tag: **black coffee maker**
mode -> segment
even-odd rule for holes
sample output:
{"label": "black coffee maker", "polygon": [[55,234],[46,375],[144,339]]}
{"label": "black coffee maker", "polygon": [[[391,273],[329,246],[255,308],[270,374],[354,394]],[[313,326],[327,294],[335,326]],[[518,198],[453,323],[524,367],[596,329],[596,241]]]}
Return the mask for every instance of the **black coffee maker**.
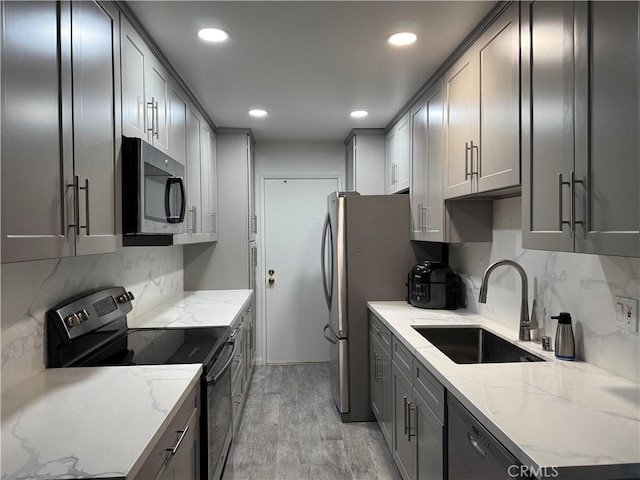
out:
{"label": "black coffee maker", "polygon": [[407,284],[408,289],[407,302],[416,307],[430,309],[444,309],[453,310],[466,307],[462,281],[458,275],[448,266],[441,262],[435,261],[425,261],[415,265],[409,272]]}

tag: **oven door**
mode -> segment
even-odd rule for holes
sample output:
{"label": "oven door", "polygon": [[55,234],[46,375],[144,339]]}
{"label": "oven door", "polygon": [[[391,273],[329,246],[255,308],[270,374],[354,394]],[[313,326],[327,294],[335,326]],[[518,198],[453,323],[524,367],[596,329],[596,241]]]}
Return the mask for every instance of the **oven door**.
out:
{"label": "oven door", "polygon": [[236,344],[232,339],[225,346],[213,367],[203,383],[206,390],[206,404],[203,409],[203,418],[202,447],[204,455],[202,455],[202,468],[204,480],[220,479],[231,441],[232,431],[231,365],[236,352]]}

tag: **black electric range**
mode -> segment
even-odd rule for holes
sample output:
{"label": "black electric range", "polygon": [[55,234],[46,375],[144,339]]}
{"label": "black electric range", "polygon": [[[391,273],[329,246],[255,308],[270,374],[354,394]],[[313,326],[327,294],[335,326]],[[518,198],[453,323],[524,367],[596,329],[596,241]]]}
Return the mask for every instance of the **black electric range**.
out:
{"label": "black electric range", "polygon": [[126,315],[132,311],[133,294],[122,287],[110,287],[75,297],[48,311],[45,332],[47,349],[46,362],[48,368],[184,364],[203,364],[201,384],[202,399],[200,428],[201,432],[201,474],[203,479],[220,478],[231,439],[231,364],[235,354],[235,343],[229,327],[155,328],[144,329],[127,327]]}

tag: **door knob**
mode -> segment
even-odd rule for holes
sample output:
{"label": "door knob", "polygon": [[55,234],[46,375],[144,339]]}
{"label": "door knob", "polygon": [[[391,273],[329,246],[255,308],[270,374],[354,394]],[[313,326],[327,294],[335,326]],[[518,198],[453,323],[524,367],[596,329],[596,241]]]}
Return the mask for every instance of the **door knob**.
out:
{"label": "door knob", "polygon": [[275,279],[273,277],[269,277],[268,279],[268,283],[271,287],[275,282]]}

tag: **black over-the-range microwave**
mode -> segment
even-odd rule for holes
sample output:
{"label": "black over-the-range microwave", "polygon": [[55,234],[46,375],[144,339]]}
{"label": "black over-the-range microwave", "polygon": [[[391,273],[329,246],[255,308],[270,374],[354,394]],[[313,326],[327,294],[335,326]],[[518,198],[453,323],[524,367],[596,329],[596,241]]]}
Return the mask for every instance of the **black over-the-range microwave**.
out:
{"label": "black over-the-range microwave", "polygon": [[171,244],[172,235],[184,233],[184,222],[186,202],[184,180],[185,166],[142,139],[122,136],[122,218],[124,242],[137,236],[160,236],[165,239],[157,244]]}

